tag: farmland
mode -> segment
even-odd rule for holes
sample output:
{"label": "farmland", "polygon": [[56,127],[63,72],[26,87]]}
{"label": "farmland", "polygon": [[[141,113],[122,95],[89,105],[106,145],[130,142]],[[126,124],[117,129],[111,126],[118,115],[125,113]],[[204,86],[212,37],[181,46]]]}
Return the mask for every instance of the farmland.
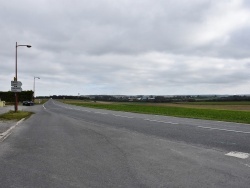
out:
{"label": "farmland", "polygon": [[133,102],[129,103],[130,102],[99,102],[76,100],[60,100],[63,102],[69,104],[86,107],[105,109],[111,110],[131,112],[149,114],[155,114],[160,115],[180,117],[201,119],[214,120],[243,123],[247,123],[250,124],[250,102],[243,102],[245,101],[237,102],[194,102],[172,103],[146,103],[136,102],[138,103]]}

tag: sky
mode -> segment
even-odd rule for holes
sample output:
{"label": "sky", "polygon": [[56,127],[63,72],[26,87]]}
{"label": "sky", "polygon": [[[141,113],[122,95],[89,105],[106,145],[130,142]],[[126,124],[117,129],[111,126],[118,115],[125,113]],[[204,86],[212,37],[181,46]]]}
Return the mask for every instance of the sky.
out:
{"label": "sky", "polygon": [[11,91],[11,81],[15,76],[15,61],[16,45],[31,45],[32,49],[21,46],[17,47],[17,79],[22,82],[22,90],[33,90],[34,77],[41,77],[35,79],[35,96],[60,95],[185,95],[228,94],[232,95],[239,94],[250,94],[250,0],[244,0],[94,0],[21,0],[0,0],[0,91]]}

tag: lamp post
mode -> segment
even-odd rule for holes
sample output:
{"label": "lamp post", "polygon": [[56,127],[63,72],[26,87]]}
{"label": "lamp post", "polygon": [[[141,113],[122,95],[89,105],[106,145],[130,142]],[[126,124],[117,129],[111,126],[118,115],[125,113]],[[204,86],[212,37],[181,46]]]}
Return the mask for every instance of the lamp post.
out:
{"label": "lamp post", "polygon": [[[15,61],[16,59],[15,66],[15,76],[14,81],[18,81],[17,76],[17,47],[22,46],[26,46],[27,48],[31,48],[31,45],[18,45],[16,41],[16,54]],[[18,110],[18,95],[16,91],[15,93],[15,112],[19,111]]]}
{"label": "lamp post", "polygon": [[40,79],[40,77],[36,77],[34,75],[34,79],[33,92],[33,102],[36,102],[34,101],[35,99],[35,79],[37,79],[35,78]]}

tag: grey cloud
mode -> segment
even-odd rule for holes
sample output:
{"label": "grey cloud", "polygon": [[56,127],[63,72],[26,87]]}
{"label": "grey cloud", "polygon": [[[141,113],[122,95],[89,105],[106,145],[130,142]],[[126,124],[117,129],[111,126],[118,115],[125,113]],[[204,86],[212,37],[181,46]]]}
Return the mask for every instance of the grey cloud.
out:
{"label": "grey cloud", "polygon": [[249,42],[248,38],[249,28],[249,3],[245,1],[230,1],[192,0],[188,1],[182,0],[140,0],[136,1],[124,0],[119,1],[113,0],[79,1],[35,1],[27,0],[17,6],[17,1],[3,1],[0,10],[0,36],[1,44],[0,61],[5,63],[1,65],[1,72],[0,90],[8,90],[10,80],[14,76],[15,48],[15,42],[32,45],[31,49],[18,48],[18,57],[19,77],[25,84],[26,89],[32,88],[32,78],[36,75],[42,77],[39,81],[41,95],[64,92],[67,94],[79,92],[89,94],[106,94],[110,93],[117,94],[167,94],[190,93],[197,91],[204,93],[216,90],[220,93],[227,92],[233,92],[232,85],[239,91],[245,92],[243,85],[247,85],[249,64]]}
{"label": "grey cloud", "polygon": [[[189,54],[206,53],[212,55],[220,56],[227,49],[226,44],[217,52],[213,44],[198,46],[191,43],[197,39],[193,35],[194,29],[205,21],[206,18],[216,6],[216,3],[212,1],[192,1],[187,4],[182,1],[149,1],[123,1],[119,2],[115,1],[100,1],[83,4],[80,0],[76,2],[77,7],[66,1],[60,5],[46,4],[46,8],[40,9],[32,15],[29,10],[25,16],[18,19],[18,23],[24,24],[24,28],[31,32],[37,32],[36,37],[40,39],[37,42],[40,47],[45,50],[52,50],[60,52],[69,50],[76,53],[86,53],[100,55],[108,53],[135,54],[153,51],[169,52],[179,54]],[[27,9],[23,8],[21,15]],[[205,48],[205,52],[198,49]]]}

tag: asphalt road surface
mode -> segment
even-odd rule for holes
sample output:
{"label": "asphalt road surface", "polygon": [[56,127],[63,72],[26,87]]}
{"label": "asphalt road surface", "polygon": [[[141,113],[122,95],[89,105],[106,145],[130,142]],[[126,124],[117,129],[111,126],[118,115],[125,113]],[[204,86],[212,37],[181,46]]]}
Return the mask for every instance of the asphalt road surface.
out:
{"label": "asphalt road surface", "polygon": [[5,188],[12,187],[89,187],[126,187],[130,188],[137,187],[228,187],[250,187],[250,125],[231,123],[149,115],[93,109],[67,105],[50,99],[45,105],[30,106],[29,110],[36,112],[33,116],[16,126],[11,135],[0,144],[0,186]]}

